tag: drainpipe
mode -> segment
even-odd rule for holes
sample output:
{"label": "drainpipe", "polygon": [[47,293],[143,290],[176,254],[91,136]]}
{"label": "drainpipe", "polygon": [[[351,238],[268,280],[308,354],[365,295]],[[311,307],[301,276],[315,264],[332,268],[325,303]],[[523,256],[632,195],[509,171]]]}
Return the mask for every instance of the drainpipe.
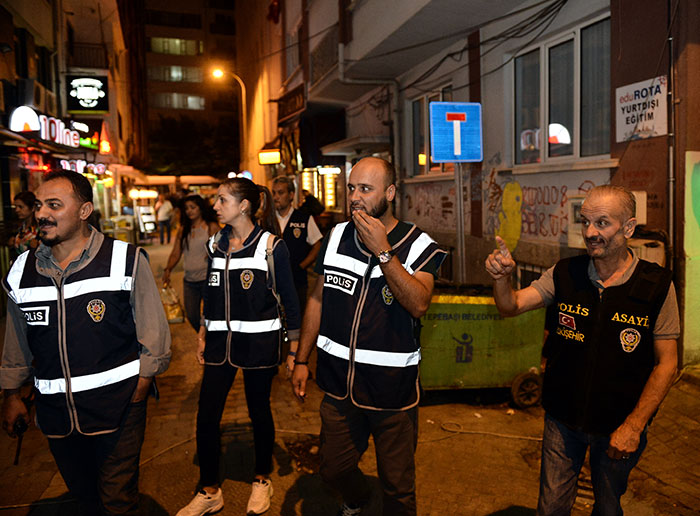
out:
{"label": "drainpipe", "polygon": [[[345,77],[344,47],[344,43],[338,42],[338,67],[339,81],[343,84],[389,86],[392,98],[391,105],[391,109],[393,113],[392,122],[392,137],[393,141],[392,150],[392,160],[398,176],[401,174],[401,154],[399,150],[401,139],[401,130],[399,103],[399,82],[395,79],[384,80],[382,79],[371,79],[349,78]],[[396,215],[401,215],[401,198],[398,194],[395,199],[396,209]],[[401,178],[399,176],[396,181],[399,182]]]}
{"label": "drainpipe", "polygon": [[[668,86],[667,96],[670,106],[669,129],[669,158],[667,183],[668,191],[668,223],[670,251],[669,256],[669,268],[674,271],[675,243],[675,237],[674,230],[675,226],[674,215],[675,217],[674,203],[676,182],[675,173],[675,95],[674,67],[673,63],[674,53],[674,42],[673,37],[668,37],[669,59]],[[669,16],[671,16],[670,5],[669,1]],[[669,18],[669,23],[673,22]]]}

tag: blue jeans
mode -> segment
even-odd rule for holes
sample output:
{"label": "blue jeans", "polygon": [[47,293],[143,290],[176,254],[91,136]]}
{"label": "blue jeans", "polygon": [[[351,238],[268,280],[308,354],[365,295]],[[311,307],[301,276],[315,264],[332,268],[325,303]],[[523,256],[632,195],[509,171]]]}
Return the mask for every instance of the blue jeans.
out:
{"label": "blue jeans", "polygon": [[164,221],[158,221],[160,241],[160,245],[164,243],[164,231],[167,231],[167,243],[170,244],[171,236],[171,223],[169,219]]}
{"label": "blue jeans", "polygon": [[196,332],[199,332],[201,317],[201,305],[206,287],[207,287],[207,280],[203,280],[198,282],[192,282],[185,280],[183,283],[185,313],[188,320]]}
{"label": "blue jeans", "polygon": [[606,452],[609,445],[609,436],[589,434],[572,429],[546,414],[543,442],[540,478],[540,488],[537,512],[537,516],[569,516],[576,497],[578,475],[583,464],[587,449],[590,445],[590,455],[591,477],[595,501],[592,516],[621,516],[623,512],[619,500],[626,491],[629,474],[637,463],[647,443],[646,429],[642,432],[638,449],[628,459],[614,460],[609,458]]}

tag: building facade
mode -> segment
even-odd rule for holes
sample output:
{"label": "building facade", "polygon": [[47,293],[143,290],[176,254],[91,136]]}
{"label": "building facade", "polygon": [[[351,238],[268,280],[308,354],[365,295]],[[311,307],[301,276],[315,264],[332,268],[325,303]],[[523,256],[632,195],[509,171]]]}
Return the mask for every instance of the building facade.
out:
{"label": "building facade", "polygon": [[[267,9],[281,8],[279,30],[273,36],[282,40],[283,59],[261,65],[261,75],[282,72],[280,99],[301,88],[305,104],[342,107],[345,134],[333,141],[306,142],[327,158],[341,159],[341,178],[359,158],[375,154],[395,162],[402,186],[397,208],[403,219],[414,221],[452,251],[452,260],[443,269],[449,280],[472,285],[490,285],[482,264],[499,234],[505,239],[519,264],[518,281],[523,286],[562,257],[583,252],[576,217],[581,198],[595,185],[611,183],[627,186],[637,195],[640,226],[633,243],[641,255],[673,268],[683,319],[682,355],[684,363],[700,362],[700,325],[689,316],[697,309],[696,282],[700,240],[698,187],[700,138],[697,115],[700,91],[693,87],[700,77],[700,48],[696,28],[700,22],[700,6],[692,0],[634,0],[576,2],[527,0],[503,3],[474,0],[406,0],[401,2],[332,0],[270,2]],[[457,164],[434,161],[430,136],[431,106],[435,102],[474,102],[482,104],[483,161]],[[238,52],[249,54],[242,40]]]}

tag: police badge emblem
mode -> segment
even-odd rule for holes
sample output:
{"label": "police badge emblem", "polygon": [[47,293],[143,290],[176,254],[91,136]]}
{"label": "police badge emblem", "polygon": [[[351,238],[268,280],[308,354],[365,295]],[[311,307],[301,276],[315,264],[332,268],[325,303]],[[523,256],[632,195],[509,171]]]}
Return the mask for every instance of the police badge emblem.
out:
{"label": "police badge emblem", "polygon": [[385,304],[387,305],[391,305],[394,299],[393,294],[390,289],[388,285],[385,285],[382,289],[382,296]]}
{"label": "police badge emblem", "polygon": [[254,275],[252,271],[250,270],[245,270],[241,272],[240,278],[242,287],[246,290],[250,288],[254,279]]}
{"label": "police badge emblem", "polygon": [[641,340],[641,335],[639,331],[633,328],[628,328],[621,331],[620,336],[620,340],[622,347],[623,351],[630,353],[635,349]]}
{"label": "police badge emblem", "polygon": [[102,300],[98,299],[92,299],[88,304],[86,308],[88,313],[94,322],[99,323],[103,319],[106,308],[105,304]]}
{"label": "police badge emblem", "polygon": [[293,234],[295,238],[300,238],[301,234],[301,229],[295,227],[293,230]]}

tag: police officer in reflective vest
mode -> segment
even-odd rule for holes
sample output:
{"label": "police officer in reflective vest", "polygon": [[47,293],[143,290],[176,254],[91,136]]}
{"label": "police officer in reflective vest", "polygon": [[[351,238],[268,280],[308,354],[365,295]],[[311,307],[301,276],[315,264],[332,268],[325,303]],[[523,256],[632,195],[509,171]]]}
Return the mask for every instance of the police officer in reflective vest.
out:
{"label": "police officer in reflective vest", "polygon": [[280,176],[273,179],[272,192],[276,213],[283,239],[289,251],[295,287],[299,298],[299,303],[303,313],[306,302],[308,283],[307,269],[315,260],[320,248],[322,235],[313,217],[296,209],[292,206],[295,190],[294,182],[290,177]]}
{"label": "police officer in reflective vest", "polygon": [[20,397],[20,389],[33,374],[36,397],[36,423],[49,440],[49,446],[68,488],[81,502],[87,514],[138,514],[138,461],[146,423],[146,401],[153,377],[167,369],[170,357],[170,333],[146,254],[132,245],[106,237],[87,224],[93,210],[91,185],[85,177],[75,172],[61,171],[49,174],[36,193],[40,247],[21,254],[2,283],[9,296],[6,332],[0,380],[5,396],[2,417],[3,428],[12,436],[17,420],[29,421],[27,410]]}
{"label": "police officer in reflective vest", "polygon": [[344,503],[339,513],[345,515],[359,514],[370,497],[368,485],[357,464],[366,449],[369,435],[373,434],[380,480],[384,491],[383,515],[416,515],[414,454],[417,441],[417,407],[419,399],[418,365],[420,360],[419,319],[429,308],[436,273],[446,255],[429,236],[414,225],[396,220],[390,205],[396,196],[395,172],[391,164],[379,158],[363,158],[351,171],[347,190],[353,220],[335,226],[323,243],[316,266],[319,278],[308,301],[293,377],[294,393],[303,401],[308,375],[308,359],[315,342],[318,350],[317,381],[325,395],[320,408],[322,422],[321,473],[324,479],[341,493]]}
{"label": "police officer in reflective vest", "polygon": [[542,454],[538,515],[569,515],[575,501],[577,478],[589,446],[595,506],[592,513],[603,516],[622,515],[620,499],[626,490],[629,474],[638,461],[646,444],[647,427],[669,389],[675,374],[677,361],[676,341],[680,333],[678,309],[670,271],[640,258],[626,245],[637,224],[635,196],[623,187],[606,185],[592,188],[581,208],[582,230],[588,255],[561,260],[528,287],[516,291],[512,289],[510,276],[515,263],[504,241],[497,236],[498,248],[486,259],[486,269],[494,279],[494,298],[501,314],[508,317],[548,305],[543,401],[546,414]]}

